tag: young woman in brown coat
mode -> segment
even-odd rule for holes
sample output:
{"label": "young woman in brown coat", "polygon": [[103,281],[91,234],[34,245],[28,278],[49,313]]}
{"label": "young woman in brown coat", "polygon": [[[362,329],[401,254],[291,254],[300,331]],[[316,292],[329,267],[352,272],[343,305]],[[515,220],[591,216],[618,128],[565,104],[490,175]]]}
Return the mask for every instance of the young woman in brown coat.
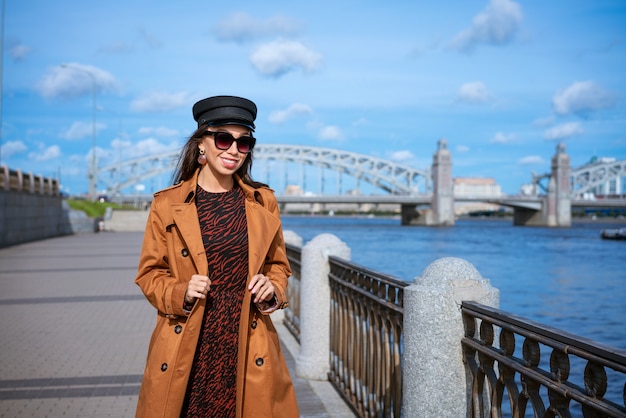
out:
{"label": "young woman in brown coat", "polygon": [[299,417],[298,409],[291,379],[269,313],[287,306],[285,291],[291,273],[286,254],[278,208],[273,191],[266,186],[251,179],[250,171],[255,140],[253,136],[256,107],[250,100],[231,96],[216,96],[196,102],[192,110],[198,126],[183,148],[174,178],[176,185],[155,194],[146,227],[136,283],[157,311],[157,323],[151,339],[136,413],[136,417]]}

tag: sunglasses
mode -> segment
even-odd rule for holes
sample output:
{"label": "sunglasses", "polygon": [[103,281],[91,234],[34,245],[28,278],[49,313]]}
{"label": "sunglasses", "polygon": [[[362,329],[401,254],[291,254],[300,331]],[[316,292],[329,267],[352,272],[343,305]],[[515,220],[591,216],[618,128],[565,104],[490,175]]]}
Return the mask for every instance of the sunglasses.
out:
{"label": "sunglasses", "polygon": [[228,132],[218,131],[215,132],[211,131],[207,131],[203,134],[208,135],[212,135],[214,138],[214,142],[217,149],[222,150],[228,150],[232,146],[233,142],[237,142],[237,150],[241,153],[249,153],[253,148],[255,144],[256,140],[253,136],[242,136],[236,139]]}

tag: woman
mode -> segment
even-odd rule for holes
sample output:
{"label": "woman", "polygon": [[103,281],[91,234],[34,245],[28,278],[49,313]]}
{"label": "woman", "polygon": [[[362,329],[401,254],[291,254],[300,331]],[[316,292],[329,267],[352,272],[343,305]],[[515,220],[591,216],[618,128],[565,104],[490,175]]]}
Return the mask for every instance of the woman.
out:
{"label": "woman", "polygon": [[183,147],[174,177],[175,185],[155,194],[146,227],[136,283],[157,311],[157,323],[151,339],[136,415],[142,417],[299,417],[294,390],[275,330],[268,314],[287,305],[285,291],[290,273],[276,199],[271,189],[252,180],[250,174],[255,139],[253,133],[257,109],[254,103],[246,99],[232,96],[216,96],[199,101],[193,107],[193,115],[199,126]]}

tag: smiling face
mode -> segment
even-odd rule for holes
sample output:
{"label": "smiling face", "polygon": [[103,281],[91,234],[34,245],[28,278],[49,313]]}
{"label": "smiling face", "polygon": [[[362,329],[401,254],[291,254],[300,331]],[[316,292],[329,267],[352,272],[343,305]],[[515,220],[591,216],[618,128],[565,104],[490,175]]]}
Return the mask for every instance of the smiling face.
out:
{"label": "smiling face", "polygon": [[[202,168],[199,179],[200,186],[211,192],[218,192],[232,189],[233,180],[233,176],[243,164],[249,154],[239,152],[237,148],[237,141],[233,142],[227,150],[221,150],[215,146],[215,135],[205,135],[202,140],[198,145],[199,149],[204,150],[207,163]],[[206,131],[215,132],[228,132],[236,139],[243,136],[251,136],[252,133],[249,128],[238,125],[225,125],[217,127],[210,127]]]}

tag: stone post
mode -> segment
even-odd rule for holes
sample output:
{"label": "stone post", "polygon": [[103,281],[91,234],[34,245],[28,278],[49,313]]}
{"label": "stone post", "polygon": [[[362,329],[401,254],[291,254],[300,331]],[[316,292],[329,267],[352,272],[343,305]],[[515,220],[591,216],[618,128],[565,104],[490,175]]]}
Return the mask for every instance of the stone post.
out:
{"label": "stone post", "polygon": [[473,301],[494,307],[499,307],[499,291],[491,286],[488,280],[483,278],[471,263],[459,258],[447,257],[436,260],[425,269],[421,277],[415,278],[414,283],[404,289],[404,334],[402,415],[406,417],[467,417],[471,403],[462,354],[461,340],[464,336],[464,328],[460,308],[461,301]]}
{"label": "stone post", "polygon": [[352,254],[350,248],[335,236],[331,234],[324,233],[315,237],[302,248],[301,273],[300,324],[300,351],[296,361],[296,376],[310,380],[327,380],[329,369],[330,288],[328,279],[329,269],[328,256],[333,255],[349,261]]}
{"label": "stone post", "polygon": [[301,237],[296,233],[294,231],[288,230],[284,230],[283,233],[283,238],[286,244],[287,243],[298,247],[302,247],[303,241],[302,237]]}

